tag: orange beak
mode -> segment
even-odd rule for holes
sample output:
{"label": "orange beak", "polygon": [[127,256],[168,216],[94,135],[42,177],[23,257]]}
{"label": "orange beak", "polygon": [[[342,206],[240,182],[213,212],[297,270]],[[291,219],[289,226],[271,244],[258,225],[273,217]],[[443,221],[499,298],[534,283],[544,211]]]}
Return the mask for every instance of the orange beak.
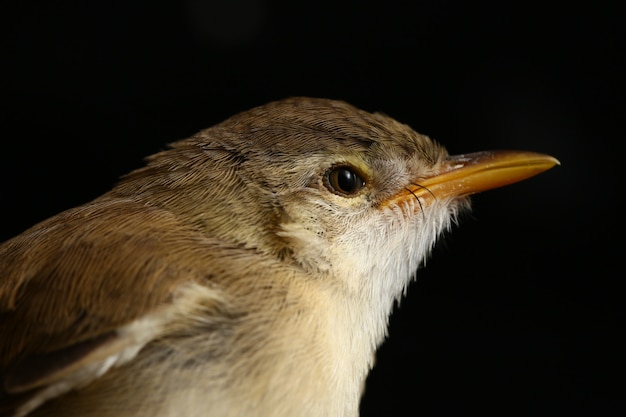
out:
{"label": "orange beak", "polygon": [[500,187],[527,179],[560,164],[558,160],[548,155],[532,152],[508,151],[489,151],[453,156],[449,156],[436,174],[430,177],[421,179],[407,189],[406,198],[410,195],[428,200],[433,198],[440,199],[451,197],[460,197]]}

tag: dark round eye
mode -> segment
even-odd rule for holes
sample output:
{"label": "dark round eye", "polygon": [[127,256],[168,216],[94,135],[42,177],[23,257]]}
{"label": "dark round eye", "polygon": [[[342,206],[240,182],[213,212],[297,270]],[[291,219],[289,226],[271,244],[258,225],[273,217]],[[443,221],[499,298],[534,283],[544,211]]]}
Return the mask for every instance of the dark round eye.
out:
{"label": "dark round eye", "polygon": [[327,184],[331,191],[341,195],[351,195],[356,193],[365,186],[365,182],[356,171],[349,167],[343,166],[339,166],[331,169],[327,175]]}

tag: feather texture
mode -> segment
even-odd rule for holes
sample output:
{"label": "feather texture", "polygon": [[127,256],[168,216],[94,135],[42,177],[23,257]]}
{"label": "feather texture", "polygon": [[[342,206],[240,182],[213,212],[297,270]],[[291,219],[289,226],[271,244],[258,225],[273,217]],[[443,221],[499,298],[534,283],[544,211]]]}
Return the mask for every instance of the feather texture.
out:
{"label": "feather texture", "polygon": [[[258,107],[171,145],[169,149],[148,158],[147,165],[127,175],[111,191],[93,201],[46,220],[0,246],[0,416],[166,417],[171,416],[357,416],[361,391],[377,347],[385,336],[389,314],[437,239],[469,204],[465,195],[423,193],[415,184],[448,171],[446,150],[437,143],[384,115],[367,113],[340,101],[294,98]],[[364,187],[338,193],[328,176],[338,166],[361,179]]]}

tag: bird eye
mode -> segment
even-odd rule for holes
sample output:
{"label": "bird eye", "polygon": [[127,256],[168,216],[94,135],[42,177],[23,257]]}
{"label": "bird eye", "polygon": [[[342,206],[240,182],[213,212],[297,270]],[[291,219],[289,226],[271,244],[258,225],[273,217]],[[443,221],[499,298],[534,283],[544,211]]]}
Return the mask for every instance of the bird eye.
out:
{"label": "bird eye", "polygon": [[329,189],[339,195],[352,195],[356,193],[365,186],[365,182],[355,170],[349,167],[343,166],[339,166],[331,169],[326,176],[326,184]]}

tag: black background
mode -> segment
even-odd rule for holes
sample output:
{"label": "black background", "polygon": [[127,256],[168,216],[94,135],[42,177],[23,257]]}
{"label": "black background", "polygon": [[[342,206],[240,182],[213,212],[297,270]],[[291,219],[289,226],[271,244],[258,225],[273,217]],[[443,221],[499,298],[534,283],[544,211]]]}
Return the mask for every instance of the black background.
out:
{"label": "black background", "polygon": [[119,176],[141,165],[143,157],[235,113],[285,96],[302,95],[342,99],[370,111],[382,111],[445,144],[451,154],[501,148],[534,150],[556,156],[563,165],[527,181],[473,197],[474,211],[440,243],[391,320],[390,337],[381,348],[362,403],[362,416],[529,415],[609,416],[626,414],[623,286],[624,274],[617,261],[623,252],[623,146],[625,129],[626,8],[623,2],[555,5],[520,2],[483,3],[451,1],[431,2],[283,2],[255,0],[191,1],[31,2],[0,6],[2,28],[0,138],[1,207],[0,240],[7,239],[40,220],[91,199],[109,189]]}

